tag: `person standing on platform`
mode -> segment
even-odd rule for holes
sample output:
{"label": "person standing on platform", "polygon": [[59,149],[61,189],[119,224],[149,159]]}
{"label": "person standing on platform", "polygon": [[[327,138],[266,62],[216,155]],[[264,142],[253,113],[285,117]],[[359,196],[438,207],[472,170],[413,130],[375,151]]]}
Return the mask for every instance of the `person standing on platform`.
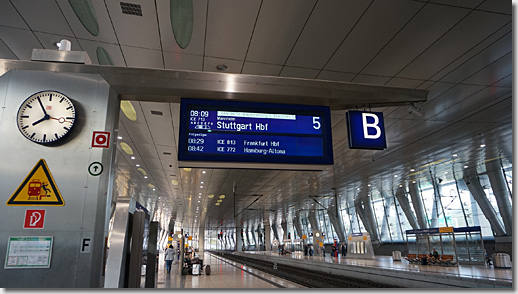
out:
{"label": "person standing on platform", "polygon": [[308,256],[308,245],[306,244],[304,244],[304,256]]}
{"label": "person standing on platform", "polygon": [[342,253],[342,257],[345,257],[346,255],[347,248],[345,242],[344,245],[343,243],[341,247]]}
{"label": "person standing on platform", "polygon": [[322,252],[324,258],[325,256],[325,246],[322,246]]}
{"label": "person standing on platform", "polygon": [[175,252],[173,247],[171,243],[167,249],[166,249],[165,253],[166,269],[169,274],[170,272],[172,263],[175,258]]}

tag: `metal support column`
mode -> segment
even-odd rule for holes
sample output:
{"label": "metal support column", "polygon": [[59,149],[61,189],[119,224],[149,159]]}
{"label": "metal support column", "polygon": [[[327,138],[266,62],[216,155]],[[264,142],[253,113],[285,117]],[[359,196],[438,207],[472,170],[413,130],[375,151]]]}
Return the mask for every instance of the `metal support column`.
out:
{"label": "metal support column", "polygon": [[119,199],[116,205],[112,233],[110,239],[109,252],[106,264],[106,272],[104,284],[104,288],[123,288],[124,284],[126,268],[126,250],[129,239],[127,236],[129,215],[129,199]]}
{"label": "metal support column", "polygon": [[132,227],[131,236],[131,240],[130,259],[128,277],[128,288],[141,288],[141,283],[142,259],[143,243],[144,235],[143,237],[145,222],[145,213],[141,211],[136,211],[133,215]]}
{"label": "metal support column", "polygon": [[146,272],[145,287],[148,288],[155,288],[155,271],[157,263],[157,251],[158,231],[159,223],[155,221],[151,221],[149,225],[148,251],[147,258],[146,268]]}
{"label": "metal support column", "polygon": [[410,195],[416,216],[417,221],[420,229],[428,228],[428,224],[426,220],[426,216],[424,207],[422,201],[421,194],[420,196],[419,188],[417,183],[412,183],[414,184],[409,184],[409,195]]}
{"label": "metal support column", "polygon": [[501,167],[497,161],[493,161],[486,164],[487,173],[490,181],[492,190],[497,202],[498,208],[504,224],[505,230],[507,235],[512,235],[512,206],[509,195],[509,190]]}
{"label": "metal support column", "polygon": [[264,211],[263,217],[264,235],[264,239],[265,251],[271,251],[271,228],[270,224],[269,211]]}
{"label": "metal support column", "polygon": [[401,187],[396,190],[395,196],[397,199],[399,203],[401,208],[405,214],[406,217],[410,224],[413,229],[418,229],[419,227],[415,216],[410,206],[410,204],[406,195],[406,193],[403,187]]}
{"label": "metal support column", "polygon": [[467,182],[463,180],[459,180],[459,184],[465,183],[467,187],[478,204],[482,211],[484,215],[487,219],[491,225],[491,227],[496,236],[504,236],[505,234],[503,227],[494,209],[488,199],[483,188],[480,183],[480,182],[477,176],[469,178]]}

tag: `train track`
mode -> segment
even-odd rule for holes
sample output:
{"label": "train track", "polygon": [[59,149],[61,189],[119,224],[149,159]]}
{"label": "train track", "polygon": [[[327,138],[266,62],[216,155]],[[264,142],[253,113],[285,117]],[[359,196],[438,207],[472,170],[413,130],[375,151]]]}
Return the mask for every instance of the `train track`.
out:
{"label": "train track", "polygon": [[279,264],[275,264],[272,262],[259,260],[247,257],[234,255],[234,254],[226,252],[210,252],[222,257],[245,265],[290,281],[310,288],[404,288],[376,282],[368,280],[354,278],[336,275],[285,265]]}

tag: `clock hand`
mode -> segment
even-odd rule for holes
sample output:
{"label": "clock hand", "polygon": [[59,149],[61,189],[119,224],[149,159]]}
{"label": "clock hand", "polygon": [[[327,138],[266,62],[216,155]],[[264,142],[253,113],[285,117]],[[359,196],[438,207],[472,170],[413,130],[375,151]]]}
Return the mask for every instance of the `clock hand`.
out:
{"label": "clock hand", "polygon": [[47,114],[45,114],[45,116],[41,119],[33,123],[32,122],[32,126],[34,126],[42,122],[43,121],[47,120],[51,117]]}
{"label": "clock hand", "polygon": [[45,116],[49,116],[48,115],[39,97],[37,97],[37,98],[42,109],[45,115]]}
{"label": "clock hand", "polygon": [[72,121],[68,121],[63,117],[58,118],[50,117],[50,119],[57,120],[60,122],[58,123],[65,123],[63,122],[73,123]]}

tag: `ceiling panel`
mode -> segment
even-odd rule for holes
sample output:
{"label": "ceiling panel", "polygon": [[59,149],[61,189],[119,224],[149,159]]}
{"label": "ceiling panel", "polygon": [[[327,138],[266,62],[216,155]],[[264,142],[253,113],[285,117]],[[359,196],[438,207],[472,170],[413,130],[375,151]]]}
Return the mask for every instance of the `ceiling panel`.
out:
{"label": "ceiling panel", "polygon": [[0,38],[15,55],[21,60],[31,60],[32,53],[32,49],[38,48],[39,49],[43,49],[42,46],[33,33],[33,32],[21,29],[0,26]]}
{"label": "ceiling panel", "polygon": [[[112,62],[113,60],[113,65],[118,66],[127,66],[122,53],[120,46],[115,44],[103,43],[96,42],[83,39],[77,39],[83,51],[87,52],[91,60],[92,64],[99,64],[99,60],[97,54],[98,47],[102,47],[110,55]],[[76,50],[76,48],[72,47],[72,50]]]}
{"label": "ceiling panel", "polygon": [[229,68],[223,72],[228,73],[240,73],[243,65],[243,62],[238,60],[234,60],[218,58],[210,57],[205,57],[204,60],[203,69],[204,71],[213,72],[219,72],[217,68],[218,65],[225,65]]}
{"label": "ceiling panel", "polygon": [[202,71],[203,60],[203,56],[198,55],[184,54],[177,52],[165,52],[164,50],[163,55],[166,69],[199,71]]}
{"label": "ceiling panel", "polygon": [[43,32],[47,33],[73,37],[74,36],[64,16],[55,0],[29,0],[27,1],[16,1],[12,2],[18,12],[22,15],[24,20],[33,31]]}
{"label": "ceiling panel", "polygon": [[202,0],[192,1],[193,5],[193,20],[192,35],[188,46],[184,49],[178,46],[175,39],[171,24],[170,9],[170,0],[157,0],[156,4],[158,12],[158,19],[160,30],[160,36],[162,49],[165,56],[167,52],[175,52],[184,54],[199,55],[203,55],[204,51],[207,8],[207,0]]}
{"label": "ceiling panel", "polygon": [[455,6],[469,8],[474,8],[481,4],[485,0],[457,0],[453,1],[449,0],[430,0],[431,4],[432,3],[442,4],[450,6]]}
{"label": "ceiling panel", "polygon": [[283,65],[287,58],[315,4],[316,0],[295,0],[277,1],[270,0],[263,1],[251,41],[250,46],[246,60],[251,61]]}
{"label": "ceiling panel", "polygon": [[269,76],[277,76],[279,75],[281,70],[282,70],[282,66],[278,65],[268,64],[264,63],[248,62],[248,61],[244,63],[243,69],[241,73],[246,74],[260,75]]}
{"label": "ceiling panel", "polygon": [[[423,9],[418,12],[414,18],[406,25],[401,30],[362,71],[362,73],[391,76],[395,75],[417,57],[446,33],[471,11],[467,9],[451,7],[447,6],[427,4]],[[427,25],[434,22],[433,26]],[[440,18],[440,22],[435,21]]]}
{"label": "ceiling panel", "polygon": [[331,71],[321,71],[318,76],[317,79],[324,80],[336,81],[349,82],[356,76],[356,74]]}
{"label": "ceiling panel", "polygon": [[128,67],[151,68],[155,68],[162,69],[164,68],[162,52],[158,50],[153,50],[149,49],[126,46],[121,46],[122,51],[125,60]]}
{"label": "ceiling panel", "polygon": [[17,57],[5,43],[0,39],[0,58],[3,59],[18,59]]}
{"label": "ceiling panel", "polygon": [[325,66],[327,62],[356,23],[371,2],[370,0],[364,0],[360,1],[354,0],[333,0],[331,1],[319,1],[315,7],[311,15],[288,58],[286,65],[319,69]]}
{"label": "ceiling panel", "polygon": [[17,12],[15,8],[10,1],[0,1],[0,26],[7,26],[15,28],[25,29],[29,29],[29,28],[24,20],[21,15]]}
{"label": "ceiling panel", "polygon": [[514,3],[514,1],[499,1],[485,0],[477,9],[489,11],[499,13],[503,13],[509,15],[513,14],[512,13],[512,6]]}
{"label": "ceiling panel", "polygon": [[157,14],[154,1],[134,0],[130,4],[140,5],[142,12],[142,16],[126,14],[122,14],[122,9],[119,1],[105,1],[115,31],[118,42],[123,45],[123,52],[126,46],[138,47],[157,50],[161,50],[161,43],[159,38]]}
{"label": "ceiling panel", "polygon": [[324,69],[344,72],[359,73],[393,37],[425,4],[421,2],[401,0],[402,1],[374,1],[355,27],[345,40]]}
{"label": "ceiling panel", "polygon": [[230,59],[244,60],[250,43],[250,35],[252,34],[259,9],[262,2],[257,0],[251,1],[231,0],[222,2],[209,2],[209,12],[207,22],[207,34],[205,54],[209,56]]}
{"label": "ceiling panel", "polygon": [[319,74],[319,70],[306,68],[302,68],[294,67],[284,66],[279,76],[288,77],[300,78],[311,79],[315,79],[318,74]]}
{"label": "ceiling panel", "polygon": [[510,52],[486,67],[471,76],[467,79],[463,80],[464,84],[465,83],[484,85],[490,85],[511,74],[513,66],[512,65],[513,59],[512,52]]}
{"label": "ceiling panel", "polygon": [[437,72],[457,59],[465,52],[487,38],[493,33],[507,23],[511,21],[511,17],[492,13],[474,11],[465,18],[429,48],[397,75],[400,77],[410,77],[420,79],[427,79],[433,76]]}
{"label": "ceiling panel", "polygon": [[77,38],[107,43],[116,44],[118,43],[109,14],[106,8],[104,1],[90,1],[94,10],[99,29],[98,35],[94,36],[87,30],[85,28],[72,8],[69,1],[65,0],[56,0],[65,17],[68,24],[73,32],[73,36]]}
{"label": "ceiling panel", "polygon": [[369,75],[363,74],[359,74],[351,81],[355,83],[366,84],[370,84],[383,85],[388,82],[391,78],[386,76]]}
{"label": "ceiling panel", "polygon": [[[509,52],[509,47],[504,43],[510,42],[512,31],[512,24],[506,24],[499,29],[495,30],[493,34],[481,42],[465,53],[453,62],[434,75],[431,79],[441,79],[444,81],[459,82],[467,76],[468,76],[479,68],[481,64],[485,64],[489,60],[493,60]],[[464,78],[460,77],[464,74]]]}

